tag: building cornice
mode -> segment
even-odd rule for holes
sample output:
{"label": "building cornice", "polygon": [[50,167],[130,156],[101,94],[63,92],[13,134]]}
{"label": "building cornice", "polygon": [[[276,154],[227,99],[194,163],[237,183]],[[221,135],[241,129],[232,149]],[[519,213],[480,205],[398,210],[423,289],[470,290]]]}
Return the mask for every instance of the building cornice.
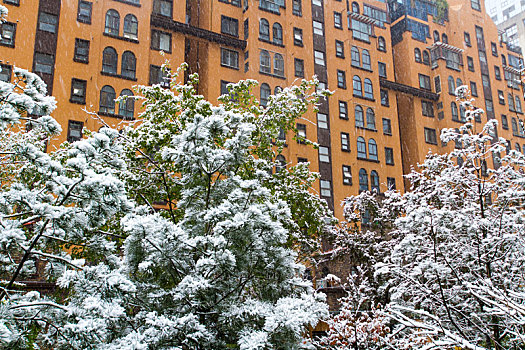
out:
{"label": "building cornice", "polygon": [[381,87],[400,92],[427,99],[434,101],[436,101],[439,99],[439,95],[433,92],[403,84],[385,79],[380,79],[380,85]]}

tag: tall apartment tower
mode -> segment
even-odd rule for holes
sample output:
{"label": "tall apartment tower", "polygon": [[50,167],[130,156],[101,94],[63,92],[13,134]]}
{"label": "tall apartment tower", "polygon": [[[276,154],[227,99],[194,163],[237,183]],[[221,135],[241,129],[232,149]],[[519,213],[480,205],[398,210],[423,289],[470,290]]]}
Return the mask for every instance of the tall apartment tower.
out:
{"label": "tall apartment tower", "polygon": [[258,80],[261,84],[254,92],[264,105],[270,95],[282,87],[298,83],[302,79],[317,75],[322,86],[336,92],[319,106],[319,114],[311,112],[297,124],[300,134],[319,144],[319,151],[293,140],[291,135],[283,135],[288,142],[279,160],[285,164],[309,161],[312,170],[320,172],[321,178],[315,189],[329,203],[338,217],[342,217],[341,201],[347,196],[369,188],[383,192],[389,187],[403,188],[399,130],[396,101],[385,82],[394,83],[394,69],[387,4],[379,1],[293,0],[101,0],[97,1],[23,0],[4,0],[9,10],[8,23],[3,24],[0,56],[3,66],[1,79],[10,80],[10,64],[28,69],[40,75],[59,104],[54,115],[66,131],[60,140],[74,141],[82,137],[82,127],[97,131],[103,124],[82,110],[94,111],[108,123],[117,127],[138,116],[139,106],[131,102],[118,104],[112,100],[119,95],[133,94],[132,85],[163,83],[161,65],[168,59],[174,68],[186,61],[189,65],[189,72],[200,74],[199,92],[212,101],[227,91],[226,84],[248,78]]}
{"label": "tall apartment tower", "polygon": [[[409,172],[411,167],[422,161],[429,150],[435,153],[447,152],[462,145],[444,144],[439,137],[442,128],[459,128],[465,121],[465,112],[456,100],[455,90],[459,85],[469,86],[476,105],[487,112],[475,118],[475,127],[479,132],[483,124],[490,119],[498,119],[498,127],[494,137],[502,137],[510,141],[513,148],[521,152],[525,144],[522,120],[523,93],[520,74],[522,65],[521,50],[498,41],[498,31],[494,23],[484,11],[484,4],[476,0],[449,0],[449,11],[440,11],[436,5],[423,0],[390,0],[389,3],[396,84],[399,113],[404,173]],[[487,167],[497,167],[499,158],[495,155]]]}

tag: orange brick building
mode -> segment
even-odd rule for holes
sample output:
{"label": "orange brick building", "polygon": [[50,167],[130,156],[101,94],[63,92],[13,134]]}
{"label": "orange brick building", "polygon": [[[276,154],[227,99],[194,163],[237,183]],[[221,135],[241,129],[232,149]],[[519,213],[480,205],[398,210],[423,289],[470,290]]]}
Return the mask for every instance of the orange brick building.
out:
{"label": "orange brick building", "polygon": [[523,94],[519,83],[521,60],[518,50],[499,42],[497,30],[478,0],[450,0],[448,11],[438,11],[435,4],[422,0],[378,1],[374,0],[91,0],[3,0],[9,11],[8,22],[3,24],[0,45],[0,57],[3,69],[0,79],[9,80],[11,64],[31,70],[41,75],[59,104],[54,116],[65,128],[60,141],[82,138],[82,127],[96,131],[102,124],[83,110],[95,112],[116,128],[139,114],[138,103],[114,103],[114,97],[133,93],[132,85],[164,83],[160,67],[167,58],[174,68],[187,61],[191,71],[200,74],[199,92],[212,101],[225,92],[227,83],[249,78],[258,80],[261,86],[255,92],[263,103],[275,90],[316,74],[322,85],[335,92],[333,96],[321,103],[318,114],[311,112],[298,123],[299,134],[320,144],[319,151],[297,142],[287,135],[288,143],[279,159],[285,164],[309,161],[312,170],[320,172],[321,178],[315,189],[330,205],[338,217],[342,217],[341,200],[364,189],[376,189],[383,193],[389,186],[404,191],[403,173],[422,160],[429,150],[441,152],[450,150],[453,145],[441,145],[438,132],[444,127],[458,127],[462,122],[462,114],[449,91],[461,83],[476,87],[478,105],[487,109],[487,117],[499,119],[498,135],[512,140],[513,147],[525,147],[524,134],[519,123]]}

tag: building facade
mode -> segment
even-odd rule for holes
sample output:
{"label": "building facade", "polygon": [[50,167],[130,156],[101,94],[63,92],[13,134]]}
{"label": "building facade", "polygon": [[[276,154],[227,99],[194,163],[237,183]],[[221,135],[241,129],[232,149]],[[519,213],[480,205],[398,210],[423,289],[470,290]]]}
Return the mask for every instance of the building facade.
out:
{"label": "building facade", "polygon": [[453,94],[456,87],[465,84],[470,86],[479,106],[487,110],[487,114],[480,117],[478,126],[486,117],[499,119],[498,135],[511,140],[514,149],[525,147],[525,136],[521,127],[523,95],[520,82],[521,57],[515,48],[498,41],[498,31],[479,0],[450,0],[448,8],[423,0],[399,0],[386,2],[375,0],[138,0],[3,0],[9,11],[7,22],[3,24],[0,45],[1,79],[10,81],[12,64],[40,74],[59,103],[54,116],[63,126],[64,132],[59,141],[75,141],[82,137],[82,129],[98,130],[105,122],[117,128],[138,116],[139,106],[131,101],[115,103],[114,99],[121,95],[133,95],[133,85],[165,84],[160,66],[168,59],[174,68],[186,61],[189,65],[189,73],[200,73],[199,92],[212,101],[227,91],[226,84],[249,78],[261,82],[255,93],[263,104],[278,88],[294,84],[315,74],[323,86],[335,92],[331,97],[321,102],[318,113],[309,112],[297,125],[300,135],[318,143],[318,150],[293,140],[292,135],[282,135],[289,141],[278,160],[287,165],[308,161],[312,170],[321,173],[321,179],[313,190],[327,200],[337,217],[342,218],[341,200],[364,190],[376,190],[381,193],[391,187],[404,191],[403,174],[423,159],[429,151],[440,152],[450,151],[455,145],[443,145],[438,137],[441,129],[460,126],[464,121],[463,113]]}

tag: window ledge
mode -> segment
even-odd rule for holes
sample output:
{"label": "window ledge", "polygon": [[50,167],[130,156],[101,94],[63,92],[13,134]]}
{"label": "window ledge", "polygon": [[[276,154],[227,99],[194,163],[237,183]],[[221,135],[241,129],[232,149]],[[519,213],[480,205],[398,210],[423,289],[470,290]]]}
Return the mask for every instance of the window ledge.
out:
{"label": "window ledge", "polygon": [[136,7],[140,8],[141,6],[141,4],[139,3],[123,0],[112,0],[114,1],[130,5]]}
{"label": "window ledge", "polygon": [[379,160],[375,160],[367,158],[361,157],[358,156],[357,159],[359,160],[366,161],[374,163],[380,163],[380,161]]}
{"label": "window ledge", "polygon": [[107,72],[101,71],[101,75],[102,75],[119,78],[121,79],[133,81],[137,81],[137,77],[133,78],[118,74],[111,73]]}
{"label": "window ledge", "polygon": [[391,133],[387,133],[383,132],[383,135],[390,136],[394,135]]}
{"label": "window ledge", "polygon": [[[283,44],[276,43],[273,41],[262,38],[259,37],[259,41],[267,43],[272,45],[275,46],[284,48],[286,46]],[[300,45],[295,45],[298,46]]]}
{"label": "window ledge", "polygon": [[352,68],[356,68],[367,72],[373,73],[373,70],[359,66],[352,64],[351,66]]}
{"label": "window ledge", "polygon": [[85,20],[77,17],[77,22],[91,25],[92,21],[91,23],[91,20]]}
{"label": "window ledge", "polygon": [[266,72],[260,71],[259,72],[260,74],[273,77],[284,80],[286,80],[286,77],[284,76],[274,74]]}
{"label": "window ledge", "polygon": [[349,149],[345,149],[341,148],[341,151],[346,153],[350,153],[352,151]]}
{"label": "window ledge", "polygon": [[85,105],[86,105],[85,99],[84,101],[78,101],[71,99],[69,99],[69,102],[74,104]]}
{"label": "window ledge", "polygon": [[[138,44],[139,43],[138,39],[135,39],[126,37],[113,34],[109,33],[103,32],[103,35],[109,37],[120,40],[129,42]],[[118,0],[113,0],[116,1]]]}
{"label": "window ledge", "polygon": [[274,14],[279,15],[280,15],[280,11],[278,9],[277,11],[269,9],[259,6],[259,10]]}
{"label": "window ledge", "polygon": [[390,163],[386,162],[385,164],[390,166],[394,166],[395,164],[394,163]]}
{"label": "window ledge", "polygon": [[294,42],[294,46],[303,47],[304,47],[303,43]]}
{"label": "window ledge", "polygon": [[89,64],[89,60],[87,61],[82,60],[75,58],[73,58],[73,61],[78,63]]}
{"label": "window ledge", "polygon": [[103,116],[115,118],[125,120],[133,120],[136,118],[132,117],[128,117],[117,114],[110,113],[101,111],[98,111],[98,115]]}
{"label": "window ledge", "polygon": [[15,48],[15,44],[14,43],[12,44],[0,43],[0,47],[1,46],[12,48]]}
{"label": "window ledge", "polygon": [[225,64],[221,63],[221,67],[223,67],[239,71],[239,67],[230,66]]}
{"label": "window ledge", "polygon": [[371,98],[359,95],[353,94],[353,98],[354,97],[370,101],[375,102],[375,99],[373,98]]}
{"label": "window ledge", "polygon": [[3,3],[6,4],[14,6],[20,7],[20,3],[18,2],[13,2],[4,0]]}

